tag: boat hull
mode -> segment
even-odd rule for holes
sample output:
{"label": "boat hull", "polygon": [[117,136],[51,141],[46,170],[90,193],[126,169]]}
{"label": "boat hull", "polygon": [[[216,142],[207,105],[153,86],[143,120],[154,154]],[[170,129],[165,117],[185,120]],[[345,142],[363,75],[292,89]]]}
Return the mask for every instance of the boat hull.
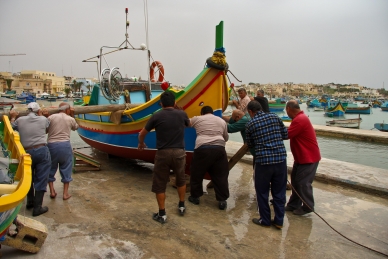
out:
{"label": "boat hull", "polygon": [[386,123],[376,123],[375,122],[374,127],[380,131],[387,132],[388,132],[388,124]]}
{"label": "boat hull", "polygon": [[347,114],[370,114],[371,112],[371,108],[369,107],[364,107],[354,108],[350,108],[348,107],[345,112]]}

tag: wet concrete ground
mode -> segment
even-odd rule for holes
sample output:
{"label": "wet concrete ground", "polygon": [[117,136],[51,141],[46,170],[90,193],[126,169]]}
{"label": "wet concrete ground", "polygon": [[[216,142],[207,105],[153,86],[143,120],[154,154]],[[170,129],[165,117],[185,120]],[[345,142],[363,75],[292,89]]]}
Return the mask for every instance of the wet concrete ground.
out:
{"label": "wet concrete ground", "polygon": [[[33,218],[47,225],[49,233],[45,243],[39,253],[34,255],[2,245],[3,258],[177,258],[385,258],[383,256],[351,243],[330,229],[317,215],[296,216],[287,211],[283,229],[263,228],[252,223],[252,218],[258,217],[252,177],[252,165],[245,163],[239,163],[231,170],[229,180],[231,193],[226,211],[219,211],[212,188],[201,199],[201,204],[197,206],[186,201],[187,212],[185,216],[179,216],[177,212],[178,197],[175,189],[168,184],[167,189],[166,211],[169,221],[163,225],[152,220],[152,213],[157,212],[157,205],[154,194],[150,192],[153,165],[134,160],[115,158],[108,159],[107,155],[93,149],[80,149],[82,153],[93,155],[102,165],[102,171],[77,172],[73,176],[74,180],[70,186],[71,199],[62,201],[62,185],[59,180],[55,183],[58,194],[57,199],[50,199],[47,192],[43,203],[50,208],[47,213]],[[316,211],[337,230],[348,237],[364,245],[388,254],[388,199],[337,186],[314,182],[314,191],[316,203]],[[31,212],[23,208],[20,213],[31,218]],[[61,178],[57,172],[57,179]],[[291,191],[287,191],[288,198]]]}

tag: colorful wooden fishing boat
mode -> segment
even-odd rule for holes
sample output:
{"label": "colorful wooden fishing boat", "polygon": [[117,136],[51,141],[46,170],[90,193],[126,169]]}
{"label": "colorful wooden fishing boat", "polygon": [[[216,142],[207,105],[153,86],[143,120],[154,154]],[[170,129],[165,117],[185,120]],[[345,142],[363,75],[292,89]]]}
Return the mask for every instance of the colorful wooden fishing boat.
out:
{"label": "colorful wooden fishing boat", "polygon": [[2,149],[2,154],[6,159],[11,161],[9,165],[10,177],[14,179],[14,184],[0,184],[0,241],[4,236],[17,215],[30,188],[32,179],[31,174],[31,163],[32,163],[30,155],[26,153],[20,142],[20,135],[12,129],[8,116],[3,115],[3,120],[0,124],[0,134]]}
{"label": "colorful wooden fishing boat", "polygon": [[335,107],[334,108],[330,108],[330,106],[327,111],[330,113],[332,113],[333,116],[344,116],[345,112],[345,109],[339,100]]}
{"label": "colorful wooden fishing boat", "polygon": [[[138,159],[153,163],[156,150],[156,136],[155,131],[151,131],[146,137],[145,141],[147,148],[143,151],[138,151],[138,135],[153,113],[161,110],[160,99],[160,92],[169,91],[175,95],[177,106],[181,107],[187,114],[189,118],[200,115],[200,111],[203,106],[212,106],[214,114],[221,117],[223,111],[227,109],[229,98],[229,83],[226,75],[228,67],[224,54],[223,39],[223,22],[216,26],[216,46],[212,57],[207,59],[207,64],[193,81],[183,90],[173,90],[164,79],[164,73],[160,72],[158,80],[152,79],[153,75],[151,69],[149,81],[125,81],[116,68],[100,69],[100,83],[95,85],[88,105],[110,104],[139,103],[142,98],[145,102],[134,108],[114,113],[106,112],[87,114],[80,114],[75,117],[79,126],[78,133],[81,138],[92,147],[112,155],[134,159]],[[187,127],[185,130],[186,170],[188,173],[195,145],[196,135],[195,129]],[[137,50],[132,45],[124,47],[120,45],[118,48]],[[147,46],[141,46],[140,50],[144,50]],[[86,61],[104,56],[100,55]],[[152,69],[154,61],[151,65]]]}

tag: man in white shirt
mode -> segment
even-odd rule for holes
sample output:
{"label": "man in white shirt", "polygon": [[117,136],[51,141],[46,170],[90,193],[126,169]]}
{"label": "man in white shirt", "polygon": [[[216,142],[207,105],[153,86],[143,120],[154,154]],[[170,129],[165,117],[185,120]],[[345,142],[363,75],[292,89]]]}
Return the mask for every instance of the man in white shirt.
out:
{"label": "man in white shirt", "polygon": [[236,107],[236,108],[241,110],[245,113],[243,114],[247,113],[247,106],[248,104],[251,100],[247,94],[246,90],[244,88],[240,88],[239,90],[238,88],[239,102],[233,99],[233,103]]}
{"label": "man in white shirt", "polygon": [[190,120],[191,126],[195,128],[197,135],[193,157],[191,164],[190,175],[190,193],[191,195],[188,200],[197,206],[200,202],[200,198],[203,194],[203,187],[202,185],[204,176],[208,172],[212,180],[216,196],[220,210],[224,210],[227,205],[227,200],[229,197],[228,178],[229,172],[227,157],[225,149],[225,142],[229,139],[226,122],[220,117],[213,115],[213,109],[209,106],[204,106],[201,110],[201,116],[195,116]]}

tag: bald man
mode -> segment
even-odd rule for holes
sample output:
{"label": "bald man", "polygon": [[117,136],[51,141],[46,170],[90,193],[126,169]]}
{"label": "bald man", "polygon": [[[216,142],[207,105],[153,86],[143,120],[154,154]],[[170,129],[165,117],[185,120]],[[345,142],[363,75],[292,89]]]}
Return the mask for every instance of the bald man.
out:
{"label": "bald man", "polygon": [[[286,111],[288,115],[292,120],[290,127],[288,129],[288,137],[290,140],[290,145],[294,160],[291,176],[291,183],[293,188],[291,196],[285,208],[286,211],[293,211],[293,214],[298,215],[303,215],[314,211],[314,201],[312,183],[316,173],[319,162],[321,158],[316,136],[315,131],[309,119],[300,108],[298,102],[295,100],[290,100],[286,105]],[[300,196],[300,197],[294,192],[296,191]]]}
{"label": "bald man", "polygon": [[50,192],[50,198],[56,198],[57,194],[54,187],[55,175],[59,166],[59,171],[61,176],[61,180],[64,184],[63,193],[63,200],[67,200],[72,196],[68,193],[69,183],[73,180],[72,178],[73,154],[70,142],[70,136],[71,130],[77,130],[78,126],[74,118],[74,109],[68,103],[64,102],[59,104],[60,112],[52,115],[48,117],[50,124],[48,128],[48,147],[50,151],[51,159],[51,168],[48,181]]}
{"label": "bald man", "polygon": [[227,126],[228,133],[231,133],[240,132],[244,142],[245,142],[245,126],[247,122],[248,122],[250,118],[249,115],[238,109],[234,109],[231,115],[232,116],[222,116],[223,119],[228,123]]}

